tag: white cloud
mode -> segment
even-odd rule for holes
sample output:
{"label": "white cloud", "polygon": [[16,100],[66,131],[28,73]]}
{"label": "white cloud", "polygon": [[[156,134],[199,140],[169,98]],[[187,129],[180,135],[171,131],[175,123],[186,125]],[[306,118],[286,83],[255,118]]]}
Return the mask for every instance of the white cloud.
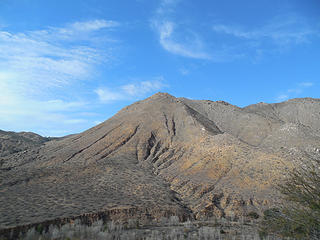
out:
{"label": "white cloud", "polygon": [[279,95],[276,99],[278,101],[284,101],[289,99],[289,96],[285,94],[283,94]]}
{"label": "white cloud", "polygon": [[304,87],[311,87],[315,84],[311,82],[303,82],[299,84],[299,86]]}
{"label": "white cloud", "polygon": [[140,96],[151,92],[160,90],[161,89],[167,85],[163,84],[163,78],[158,79],[160,80],[144,81],[143,81],[137,84],[130,84],[122,86],[121,88],[125,93],[130,95],[133,96]]}
{"label": "white cloud", "polygon": [[162,0],[161,2],[162,6],[173,5],[171,4],[176,4],[179,0]]}
{"label": "white cloud", "polygon": [[186,41],[186,39],[179,41],[175,39],[174,33],[176,27],[174,23],[170,21],[166,21],[160,22],[155,21],[153,25],[159,35],[159,41],[162,47],[169,52],[173,54],[179,55],[185,57],[200,59],[208,59],[212,58],[203,50],[203,43],[195,34],[191,41]]}
{"label": "white cloud", "polygon": [[311,82],[303,82],[296,84],[296,88],[291,88],[287,90],[283,93],[282,93],[278,96],[277,96],[275,100],[278,101],[283,101],[289,99],[289,98],[298,97],[308,88],[312,87],[315,84]]}
{"label": "white cloud", "polygon": [[125,100],[135,99],[136,98],[143,97],[147,94],[158,91],[162,89],[167,86],[162,82],[164,81],[162,77],[147,81],[142,81],[138,83],[129,84],[117,87],[118,88],[112,89],[106,87],[102,87],[95,90],[95,92],[98,96],[100,101],[104,103],[109,103],[114,101]]}
{"label": "white cloud", "polygon": [[117,27],[120,25],[119,23],[114,21],[98,20],[92,20],[94,21],[80,22],[76,22],[72,24],[71,25],[72,29],[73,29],[76,31],[86,31],[86,32],[90,31],[94,31],[99,30],[105,28]]}
{"label": "white cloud", "polygon": [[[158,35],[160,46],[165,50],[173,54],[185,57],[197,59],[207,59],[217,62],[224,62],[246,57],[251,57],[254,62],[261,60],[264,55],[277,54],[284,52],[294,45],[303,44],[312,41],[314,37],[319,37],[320,35],[317,25],[308,22],[304,18],[293,13],[277,16],[260,26],[253,28],[222,23],[213,25],[211,31],[205,34],[187,24],[190,20],[186,21],[175,13],[180,9],[177,5],[180,1],[178,0],[161,0],[150,23],[152,27]],[[220,37],[225,35],[231,38],[225,38],[226,41],[219,41]],[[203,38],[209,35],[211,35],[211,41],[207,41]],[[219,38],[213,35],[219,34]]]}
{"label": "white cloud", "polygon": [[67,119],[63,121],[65,122],[63,123],[68,124],[76,124],[81,123],[85,123],[88,121],[85,119]]}
{"label": "white cloud", "polygon": [[87,102],[69,102],[58,99],[56,100],[47,101],[35,100],[22,97],[7,92],[5,95],[0,94],[0,116],[1,114],[0,124],[1,128],[16,131],[30,131],[32,130],[38,133],[48,135],[52,134],[56,136],[55,129],[68,129],[67,132],[71,133],[72,129],[76,129],[86,122],[86,120],[77,117],[77,112],[81,111],[87,107]]}
{"label": "white cloud", "polygon": [[18,33],[12,33],[4,31],[0,31],[0,72],[9,72],[15,75],[15,84],[22,86],[27,90],[27,86],[33,88],[57,86],[61,86],[74,81],[89,78],[97,64],[108,61],[110,54],[103,49],[97,47],[97,44],[91,44],[89,39],[99,35],[96,31],[117,26],[116,22],[101,20],[95,20],[86,22],[78,22],[70,24],[63,28],[58,28],[52,27],[41,30]]}
{"label": "white cloud", "polygon": [[115,92],[105,87],[102,88],[99,88],[95,90],[95,92],[98,96],[100,101],[105,103],[113,101],[122,100],[126,97],[121,93],[117,92]]}
{"label": "white cloud", "polygon": [[0,115],[2,115],[2,118],[8,117],[12,117],[21,116],[19,117],[28,116],[30,117],[35,116],[41,116],[53,114],[66,112],[78,110],[83,108],[88,104],[83,101],[78,101],[68,102],[60,99],[45,101],[24,98],[23,96],[20,97],[14,94],[10,94],[10,92],[6,92],[0,95]]}
{"label": "white cloud", "polygon": [[101,121],[97,120],[93,122],[95,126],[96,125],[101,124],[103,122]]}
{"label": "white cloud", "polygon": [[81,116],[81,112],[87,110],[89,104],[84,100],[74,99],[75,94],[80,97],[76,92],[78,85],[91,80],[96,71],[98,65],[107,63],[112,55],[104,41],[110,38],[106,31],[120,25],[116,22],[103,20],[94,20],[92,21],[71,23],[61,27],[50,27],[34,31],[20,32],[12,32],[0,30],[0,125],[2,129],[35,131],[48,135],[48,133],[58,133],[58,129],[71,133],[88,126],[86,117]]}
{"label": "white cloud", "polygon": [[197,34],[186,27],[179,27],[172,19],[170,15],[174,15],[176,5],[181,1],[179,0],[161,0],[157,9],[156,13],[151,22],[151,26],[157,34],[159,38],[159,42],[163,49],[173,54],[185,57],[199,59],[210,59],[211,57],[205,50],[205,44]]}
{"label": "white cloud", "polygon": [[304,17],[291,13],[284,15],[279,15],[271,19],[267,22],[257,27],[251,28],[247,26],[242,26],[230,24],[213,24],[212,29],[213,33],[225,37],[225,46],[228,46],[230,50],[229,53],[239,53],[240,55],[252,58],[254,63],[259,62],[265,55],[277,55],[289,50],[297,45],[309,43],[320,36],[320,32],[315,24],[309,23]]}
{"label": "white cloud", "polygon": [[185,76],[189,74],[190,72],[188,69],[184,68],[180,68],[179,71],[182,75],[186,75]]}
{"label": "white cloud", "polygon": [[189,21],[184,21],[177,17],[175,13],[178,8],[177,6],[181,0],[162,0],[159,4],[154,16],[151,20],[151,26],[158,36],[160,46],[169,53],[184,57],[193,59],[208,60],[216,62],[222,62],[231,61],[235,59],[242,58],[243,54],[234,51],[228,46],[216,46],[212,47],[208,42],[204,40],[197,29],[194,29],[186,24]]}
{"label": "white cloud", "polygon": [[245,40],[249,40],[256,41],[255,43],[256,45],[265,41],[272,41],[272,43],[277,45],[298,44],[308,42],[311,37],[318,34],[316,30],[307,24],[306,24],[304,20],[296,16],[278,16],[270,21],[270,22],[264,25],[259,28],[250,30],[246,30],[242,27],[232,25],[216,24],[212,27],[213,31],[217,33],[229,35],[238,38]]}
{"label": "white cloud", "polygon": [[167,15],[174,12],[174,7],[182,0],[160,0],[159,6],[156,11],[156,12],[158,16],[163,15]]}
{"label": "white cloud", "polygon": [[60,136],[68,133],[70,134],[85,128],[84,126],[88,126],[87,121],[81,117],[78,113],[88,108],[88,103],[84,101],[68,101],[60,99],[47,100],[35,99],[27,97],[22,94],[18,94],[23,90],[15,88],[10,88],[10,81],[3,81],[10,79],[11,75],[1,73],[0,76],[0,123],[1,129],[17,131],[32,131],[49,136]]}
{"label": "white cloud", "polygon": [[303,90],[298,88],[294,88],[292,89],[288,89],[287,92],[290,93],[300,94],[302,91]]}
{"label": "white cloud", "polygon": [[[60,40],[67,41],[84,40],[88,41],[92,40],[97,37],[96,33],[106,32],[103,30],[111,30],[121,26],[120,22],[113,21],[109,21],[102,19],[97,19],[95,20],[69,23],[62,27],[49,27],[45,29],[33,31],[30,31],[24,34],[32,37],[33,39],[43,41],[41,40],[46,40],[50,42]],[[103,36],[104,38],[107,36]]]}

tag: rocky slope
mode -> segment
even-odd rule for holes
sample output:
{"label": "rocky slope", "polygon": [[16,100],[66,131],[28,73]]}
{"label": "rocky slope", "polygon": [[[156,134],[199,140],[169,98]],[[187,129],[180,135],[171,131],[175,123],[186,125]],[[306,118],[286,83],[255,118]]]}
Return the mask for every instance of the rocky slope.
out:
{"label": "rocky slope", "polygon": [[182,219],[195,217],[241,215],[254,211],[260,214],[264,209],[278,203],[279,197],[273,186],[285,176],[285,172],[312,158],[320,159],[320,99],[296,99],[276,104],[261,103],[242,108],[220,101],[200,101],[174,97],[165,93],[158,93],[147,99],[135,103],[123,109],[110,119],[82,133],[59,139],[55,139],[17,153],[5,154],[1,148],[0,193],[0,228],[5,229],[17,226],[79,216],[92,216],[113,219],[139,218],[144,219],[159,219],[163,216],[177,215]]}

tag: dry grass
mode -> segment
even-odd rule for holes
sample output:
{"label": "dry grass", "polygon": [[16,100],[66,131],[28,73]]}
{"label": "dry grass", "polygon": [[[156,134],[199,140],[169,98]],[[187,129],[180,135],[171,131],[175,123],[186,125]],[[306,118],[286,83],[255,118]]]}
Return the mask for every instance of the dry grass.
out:
{"label": "dry grass", "polygon": [[[255,222],[242,219],[238,222],[230,221],[226,219],[213,219],[205,221],[193,221],[179,222],[179,218],[175,216],[167,218],[162,218],[159,222],[155,222],[142,226],[137,219],[132,219],[125,223],[118,223],[111,221],[105,223],[101,220],[95,222],[90,226],[84,225],[78,220],[64,225],[60,227],[52,225],[47,229],[44,229],[40,226],[31,229],[25,234],[20,236],[20,240],[48,240],[50,239],[61,240],[132,240],[136,239],[143,240],[212,240],[216,239],[237,240],[260,240],[259,234],[257,230],[257,226]],[[277,238],[269,236],[262,239],[271,240],[276,240]]]}

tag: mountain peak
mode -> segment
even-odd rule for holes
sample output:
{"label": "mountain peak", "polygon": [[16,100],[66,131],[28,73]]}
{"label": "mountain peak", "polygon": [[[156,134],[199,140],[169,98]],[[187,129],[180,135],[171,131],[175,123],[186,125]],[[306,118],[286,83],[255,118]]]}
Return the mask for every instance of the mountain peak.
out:
{"label": "mountain peak", "polygon": [[169,94],[170,93],[162,92],[158,92],[156,93],[150,97],[148,97],[152,99],[155,98],[175,98],[174,96]]}

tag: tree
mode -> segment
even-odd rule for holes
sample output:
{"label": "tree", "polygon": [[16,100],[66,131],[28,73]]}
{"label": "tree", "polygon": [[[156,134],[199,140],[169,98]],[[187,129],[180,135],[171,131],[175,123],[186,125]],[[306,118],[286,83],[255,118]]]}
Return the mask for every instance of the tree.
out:
{"label": "tree", "polygon": [[304,163],[298,168],[291,171],[283,184],[278,186],[279,191],[283,194],[284,200],[284,204],[278,208],[270,209],[264,212],[264,220],[262,221],[261,228],[262,233],[272,233],[284,237],[291,237],[297,239],[320,239],[320,159],[314,159],[309,162]]}

